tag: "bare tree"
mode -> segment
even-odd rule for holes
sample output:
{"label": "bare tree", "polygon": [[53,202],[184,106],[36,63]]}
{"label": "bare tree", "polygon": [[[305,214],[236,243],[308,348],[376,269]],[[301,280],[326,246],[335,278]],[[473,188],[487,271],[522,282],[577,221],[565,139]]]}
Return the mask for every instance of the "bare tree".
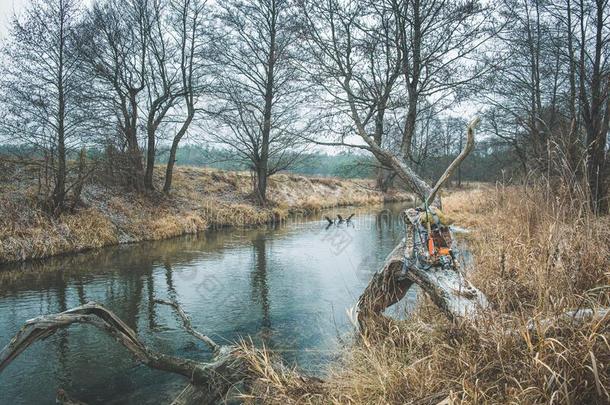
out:
{"label": "bare tree", "polygon": [[569,114],[561,105],[561,100],[568,97],[569,88],[566,84],[569,73],[562,51],[565,45],[565,39],[562,34],[562,27],[555,24],[548,9],[540,2],[506,0],[500,10],[506,21],[506,29],[498,35],[499,51],[491,54],[497,73],[490,82],[493,92],[489,93],[486,102],[494,106],[493,119],[487,122],[495,125],[494,131],[503,139],[513,144],[521,157],[526,170],[538,170],[546,172],[552,168],[548,157],[556,145],[565,144],[571,155],[575,155],[573,145],[567,146],[570,142],[564,135],[568,133],[570,128],[570,121],[564,118]]}
{"label": "bare tree", "polygon": [[[606,212],[608,208],[608,186],[607,182],[608,158],[607,144],[610,120],[610,26],[607,22],[610,18],[610,5],[608,0],[596,0],[591,4],[585,4],[585,0],[580,0],[579,6],[580,43],[579,62],[579,85],[580,103],[582,119],[586,134],[587,175],[591,194],[591,202],[593,210],[597,213]],[[593,20],[592,28],[586,23]],[[589,32],[590,27],[593,31],[592,36]]]}
{"label": "bare tree", "polygon": [[296,63],[295,47],[297,36],[295,11],[289,0],[257,0],[250,2],[231,0],[220,3],[217,18],[219,26],[211,56],[215,62],[214,91],[217,98],[210,112],[220,127],[214,139],[232,148],[250,165],[255,177],[254,193],[260,205],[266,204],[267,180],[269,176],[290,166],[294,161],[299,141],[298,133],[304,129],[297,113],[305,111],[302,107],[303,101]]}
{"label": "bare tree", "polygon": [[163,190],[166,194],[170,191],[177,150],[180,142],[186,134],[195,118],[197,100],[207,85],[205,81],[205,60],[201,54],[206,51],[204,45],[206,34],[201,32],[203,28],[204,18],[205,1],[195,0],[173,0],[171,4],[173,16],[172,31],[179,47],[179,75],[181,82],[181,88],[182,102],[179,106],[179,111],[185,115],[172,140],[166,170]]}
{"label": "bare tree", "polygon": [[144,177],[144,187],[149,190],[154,190],[153,177],[156,157],[158,136],[157,131],[164,121],[171,109],[175,107],[183,92],[179,78],[179,71],[175,70],[173,64],[177,51],[173,46],[172,38],[167,35],[168,3],[158,0],[150,0],[151,6],[145,11],[151,14],[148,18],[150,26],[148,43],[149,47],[147,60],[148,70],[145,75],[147,98],[145,110],[146,130],[146,165]]}
{"label": "bare tree", "polygon": [[149,0],[131,0],[127,1],[107,0],[94,4],[80,32],[83,42],[80,50],[91,78],[91,97],[95,99],[98,106],[98,115],[106,123],[108,132],[112,133],[118,127],[118,137],[110,140],[112,147],[116,147],[125,158],[124,162],[113,160],[112,165],[125,166],[123,175],[127,178],[129,186],[138,191],[145,190],[144,177],[145,173],[142,152],[139,142],[140,112],[144,99],[147,82],[150,33],[152,28],[150,6]]}
{"label": "bare tree", "polygon": [[188,130],[195,116],[195,103],[201,92],[203,71],[201,44],[205,42],[202,30],[204,1],[196,0],[131,0],[125,3],[114,0],[108,0],[95,4],[83,31],[88,40],[81,49],[87,59],[96,99],[114,119],[108,122],[109,130],[118,123],[119,133],[117,148],[126,152],[128,177],[133,188],[139,191],[154,190],[153,176],[159,144],[166,140],[165,134],[178,128],[171,141],[169,164],[166,169],[164,191],[169,193],[177,148],[180,141]]}
{"label": "bare tree", "polygon": [[[148,97],[145,110],[147,142],[146,167],[144,185],[148,190],[154,190],[153,175],[158,143],[163,141],[163,133],[171,130],[171,125],[181,120],[177,134],[173,137],[168,168],[164,188],[164,192],[169,192],[176,152],[179,142],[186,133],[195,116],[195,102],[202,89],[202,81],[201,46],[205,41],[206,33],[202,32],[203,10],[205,3],[198,0],[173,0],[169,1],[151,0],[151,26],[149,43],[148,62],[149,70],[146,76],[147,90]],[[177,118],[181,114],[185,114],[183,119]]]}
{"label": "bare tree", "polygon": [[[482,75],[484,69],[471,61],[480,46],[491,37],[486,11],[475,2],[459,2],[404,0],[388,0],[379,2],[326,0],[303,2],[306,47],[312,63],[308,66],[316,84],[326,92],[324,108],[333,122],[341,121],[343,125],[337,141],[317,141],[324,145],[357,147],[369,151],[386,167],[395,171],[399,177],[425,198],[425,187],[418,183],[406,163],[410,156],[418,116],[427,108],[431,111],[441,111],[449,104],[458,100],[458,90],[464,91],[467,85]],[[371,51],[371,40],[378,37],[379,51],[383,59]],[[383,135],[400,133],[398,140],[385,139]],[[360,141],[348,141],[355,132]]]}
{"label": "bare tree", "polygon": [[609,17],[607,1],[566,0],[559,3],[517,0],[506,0],[500,10],[506,21],[506,29],[497,37],[500,45],[493,55],[498,73],[492,82],[493,90],[485,100],[494,106],[487,121],[499,138],[513,146],[522,163],[525,172],[534,169],[553,175],[569,170],[571,177],[587,178],[593,211],[604,212],[607,208],[607,156],[609,69],[610,36],[607,22]]}
{"label": "bare tree", "polygon": [[44,192],[43,198],[52,212],[59,215],[66,207],[67,192],[73,187],[69,182],[68,153],[79,146],[79,136],[87,120],[79,100],[81,84],[77,71],[82,60],[74,51],[77,38],[73,34],[79,18],[80,4],[78,0],[36,0],[31,3],[21,18],[13,17],[10,40],[4,50],[4,67],[2,77],[3,92],[2,99],[2,133],[14,142],[20,143],[26,150],[41,158],[44,170],[52,173],[53,184],[52,189]]}

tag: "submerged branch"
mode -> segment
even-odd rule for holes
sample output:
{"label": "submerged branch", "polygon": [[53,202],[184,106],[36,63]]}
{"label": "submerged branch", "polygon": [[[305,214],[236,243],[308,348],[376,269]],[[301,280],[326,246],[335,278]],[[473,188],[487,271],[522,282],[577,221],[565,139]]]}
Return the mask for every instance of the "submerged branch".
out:
{"label": "submerged branch", "polygon": [[133,330],[111,311],[96,303],[89,303],[57,314],[41,316],[27,321],[0,353],[0,373],[17,357],[26,349],[37,341],[47,338],[60,330],[75,324],[89,324],[108,334],[124,347],[140,362],[151,368],[181,375],[187,378],[196,389],[198,398],[204,398],[201,403],[213,403],[223,398],[231,388],[249,379],[249,372],[239,349],[233,346],[216,346],[215,355],[211,361],[207,363],[166,355],[153,350],[144,345]]}
{"label": "submerged branch", "polygon": [[57,392],[56,397],[56,401],[55,399],[56,404],[65,405],[88,405],[85,403],[77,400],[68,395],[65,390],[61,389],[60,388]]}
{"label": "submerged branch", "polygon": [[221,346],[219,345],[210,338],[194,329],[191,322],[190,318],[182,308],[176,301],[170,301],[158,299],[155,299],[154,302],[160,304],[167,305],[173,308],[182,320],[183,325],[187,332],[205,343],[217,354]]}

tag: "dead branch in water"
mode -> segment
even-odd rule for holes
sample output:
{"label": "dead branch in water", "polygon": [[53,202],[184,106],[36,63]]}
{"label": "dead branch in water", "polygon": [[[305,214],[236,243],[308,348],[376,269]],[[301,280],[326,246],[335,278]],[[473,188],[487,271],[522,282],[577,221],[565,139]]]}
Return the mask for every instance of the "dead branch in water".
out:
{"label": "dead branch in water", "polygon": [[327,216],[324,216],[324,219],[326,219],[328,223],[328,228],[332,225],[337,224],[350,223],[352,219],[355,215],[355,213],[351,213],[347,218],[343,218],[342,214],[337,214],[337,221],[336,221],[332,219]]}
{"label": "dead branch in water", "polygon": [[[151,349],[142,343],[135,332],[111,311],[101,305],[92,302],[60,313],[41,316],[27,321],[0,353],[0,374],[11,362],[36,341],[45,339],[57,332],[74,324],[89,324],[107,333],[123,346],[140,362],[151,368],[181,375],[188,379],[189,383],[172,403],[178,405],[216,403],[234,399],[239,395],[259,376],[252,363],[252,353],[246,345],[219,345],[207,336],[194,329],[188,315],[176,301],[170,301],[157,299],[153,302],[172,307],[181,319],[186,331],[212,348],[215,353],[209,362],[201,362],[167,355]],[[292,374],[305,384],[321,384],[322,380],[304,375],[290,369]],[[57,395],[57,402],[73,405],[81,403],[70,398],[65,391],[60,389]],[[275,360],[270,365],[277,370],[290,370],[282,363]]]}
{"label": "dead branch in water", "polygon": [[85,403],[77,400],[68,395],[63,389],[59,389],[57,392],[56,399],[56,404],[67,405],[88,405]]}
{"label": "dead branch in water", "polygon": [[155,299],[154,302],[160,304],[167,305],[173,308],[177,313],[181,319],[184,327],[189,333],[205,343],[216,353],[220,352],[221,346],[219,345],[210,338],[208,336],[204,335],[193,328],[190,318],[182,308],[176,301],[170,301],[158,299]]}
{"label": "dead branch in water", "polygon": [[[26,349],[37,341],[47,338],[60,330],[75,324],[89,324],[108,334],[124,347],[140,362],[151,368],[181,375],[188,379],[193,387],[193,395],[200,399],[201,403],[213,403],[223,398],[231,388],[248,380],[249,376],[248,368],[244,361],[238,348],[234,346],[216,346],[215,355],[210,362],[205,363],[163,354],[149,348],[142,343],[134,331],[112,312],[97,303],[90,303],[56,314],[41,316],[27,321],[4,349],[0,353],[0,373],[17,357]],[[180,307],[173,303],[163,302],[175,308]],[[205,336],[197,332],[195,336],[200,338]],[[178,309],[178,313],[186,315],[182,310]],[[184,324],[191,324],[183,318]]]}

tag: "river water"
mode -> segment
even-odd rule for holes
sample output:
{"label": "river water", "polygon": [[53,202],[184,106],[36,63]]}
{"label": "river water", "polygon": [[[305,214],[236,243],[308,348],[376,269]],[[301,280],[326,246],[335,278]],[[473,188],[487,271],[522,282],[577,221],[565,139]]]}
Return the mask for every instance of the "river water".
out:
{"label": "river water", "polygon": [[[170,308],[153,303],[153,299],[176,299],[191,317],[194,327],[221,343],[250,339],[258,346],[266,346],[305,372],[323,375],[328,364],[336,356],[342,340],[353,335],[348,310],[353,307],[370,278],[403,235],[399,212],[405,205],[393,204],[382,207],[359,209],[351,225],[339,224],[328,228],[321,216],[306,218],[294,217],[282,224],[254,229],[224,229],[163,241],[107,248],[99,251],[53,258],[39,262],[0,267],[0,348],[6,344],[26,320],[43,314],[54,313],[91,301],[105,305],[132,327],[150,348],[169,354],[203,360],[210,358],[210,349],[183,331],[179,320]],[[187,384],[181,377],[149,369],[136,363],[127,351],[92,326],[77,325],[34,344],[0,374],[0,404],[53,404],[57,388],[63,388],[73,397],[91,404],[145,403],[166,403]],[[404,301],[391,310],[400,316],[415,299],[415,291],[410,291]],[[341,208],[322,215],[348,214],[355,210]]]}

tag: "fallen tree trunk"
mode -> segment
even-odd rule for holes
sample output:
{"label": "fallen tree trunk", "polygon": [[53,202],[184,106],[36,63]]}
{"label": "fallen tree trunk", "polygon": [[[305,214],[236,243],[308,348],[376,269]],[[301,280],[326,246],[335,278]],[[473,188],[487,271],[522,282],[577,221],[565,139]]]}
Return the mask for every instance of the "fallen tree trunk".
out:
{"label": "fallen tree trunk", "polygon": [[537,319],[531,319],[527,324],[527,330],[531,332],[535,332],[538,330],[544,330],[556,325],[568,324],[572,326],[581,324],[587,322],[599,322],[610,321],[610,308],[599,308],[595,309],[589,308],[582,308],[564,312],[553,318]]}
{"label": "fallen tree trunk", "polygon": [[367,325],[387,321],[383,313],[387,308],[401,300],[412,285],[413,281],[405,276],[403,269],[405,264],[404,260],[405,250],[405,244],[403,240],[388,256],[381,270],[377,272],[373,275],[366,288],[360,297],[357,305],[358,321],[361,331],[367,330]]}
{"label": "fallen tree trunk", "polygon": [[485,295],[470,283],[462,272],[440,268],[422,268],[417,266],[413,260],[408,259],[413,256],[407,240],[403,240],[388,256],[381,270],[375,273],[357,303],[358,320],[361,330],[365,331],[370,322],[376,322],[383,321],[385,317],[383,313],[387,308],[401,300],[413,284],[417,284],[450,319],[473,319],[478,311],[490,308]]}
{"label": "fallen tree trunk", "polygon": [[[383,312],[390,306],[402,299],[412,285],[417,284],[450,319],[472,319],[479,309],[487,309],[489,305],[486,296],[468,281],[465,274],[456,268],[447,269],[440,267],[422,266],[414,257],[412,240],[404,239],[390,254],[380,272],[376,272],[357,303],[358,323],[362,330],[366,330],[366,324],[370,321],[378,321],[384,318]],[[465,148],[450,165],[432,188],[407,167],[395,165],[399,176],[410,178],[409,184],[415,185],[415,189],[423,197],[425,209],[428,213],[428,206],[441,207],[441,201],[436,194],[474,147],[474,129],[480,120],[476,118],[467,126],[467,139]],[[409,236],[409,222],[414,226],[419,219],[413,210],[407,210],[402,217],[405,221],[407,239]],[[456,242],[453,237],[453,250],[459,255]]]}

